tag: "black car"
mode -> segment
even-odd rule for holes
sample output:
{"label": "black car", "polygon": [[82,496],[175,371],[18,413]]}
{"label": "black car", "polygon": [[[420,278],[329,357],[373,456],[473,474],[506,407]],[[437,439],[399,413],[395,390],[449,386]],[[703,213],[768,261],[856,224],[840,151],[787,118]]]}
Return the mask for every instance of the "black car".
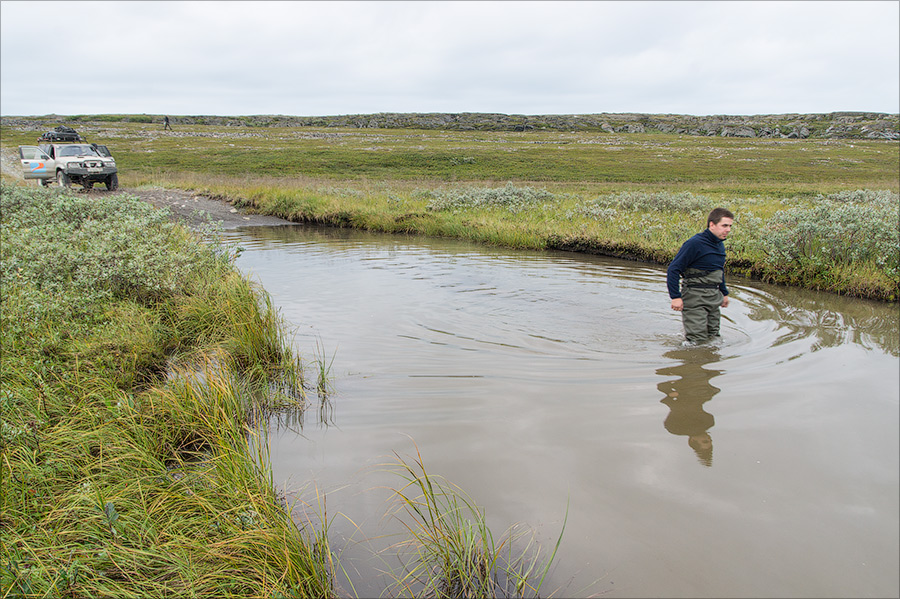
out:
{"label": "black car", "polygon": [[41,135],[38,141],[55,142],[81,142],[86,141],[73,129],[66,126],[58,126],[54,129],[46,132]]}

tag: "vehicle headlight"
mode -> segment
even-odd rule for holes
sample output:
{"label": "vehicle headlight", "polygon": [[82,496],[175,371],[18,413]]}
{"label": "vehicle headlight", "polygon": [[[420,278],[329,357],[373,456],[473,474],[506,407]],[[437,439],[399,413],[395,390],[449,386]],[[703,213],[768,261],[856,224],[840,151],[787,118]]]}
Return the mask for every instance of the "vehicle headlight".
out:
{"label": "vehicle headlight", "polygon": [[112,160],[106,162],[106,166],[110,168],[115,168],[116,166],[116,164],[114,160]]}
{"label": "vehicle headlight", "polygon": [[69,168],[73,168],[77,169],[80,168],[84,168],[84,167],[83,163],[73,161],[68,163],[67,167]]}

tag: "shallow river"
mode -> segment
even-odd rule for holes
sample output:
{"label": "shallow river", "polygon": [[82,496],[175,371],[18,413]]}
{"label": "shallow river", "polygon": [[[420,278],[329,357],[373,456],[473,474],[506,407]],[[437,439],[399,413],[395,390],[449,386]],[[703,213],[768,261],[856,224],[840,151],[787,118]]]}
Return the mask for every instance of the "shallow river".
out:
{"label": "shallow river", "polygon": [[420,453],[428,473],[460,486],[485,513],[496,540],[511,526],[532,531],[548,556],[565,524],[561,545],[541,595],[563,597],[896,597],[900,591],[900,523],[898,513],[900,368],[897,306],[730,279],[732,303],[723,313],[722,342],[712,347],[682,349],[680,316],[670,310],[663,267],[586,255],[501,250],[452,241],[378,235],[335,229],[280,227],[228,231],[227,236],[245,248],[237,264],[265,287],[290,325],[314,385],[318,358],[330,367],[332,391],[324,403],[311,391],[311,407],[303,417],[273,421],[270,433],[275,480],[320,510],[324,495],[333,548],[347,572],[339,576],[343,594],[377,598],[394,580],[383,572],[398,565],[389,547],[400,540],[389,488],[399,489],[404,482],[382,465]]}

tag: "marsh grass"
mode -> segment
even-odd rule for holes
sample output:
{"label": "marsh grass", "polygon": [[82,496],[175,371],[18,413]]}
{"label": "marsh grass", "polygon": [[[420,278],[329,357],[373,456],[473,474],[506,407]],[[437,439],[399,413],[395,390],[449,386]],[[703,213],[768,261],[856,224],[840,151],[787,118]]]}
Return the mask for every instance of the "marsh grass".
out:
{"label": "marsh grass", "polygon": [[337,353],[336,349],[329,358],[323,339],[317,338],[314,353],[314,363],[316,370],[315,392],[317,397],[316,413],[318,425],[327,427],[334,425],[334,407],[332,395],[335,390],[332,369]]}
{"label": "marsh grass", "polygon": [[387,190],[368,187],[359,195],[332,191],[317,183],[301,182],[286,190],[256,185],[248,198],[239,187],[220,182],[210,191],[245,208],[294,220],[376,231],[453,238],[518,249],[557,249],[605,254],[665,264],[672,259],[683,241],[704,228],[706,215],[714,207],[724,205],[737,215],[735,229],[727,243],[729,272],[761,280],[867,298],[896,301],[900,295],[900,196],[893,190],[852,189],[825,194],[804,193],[791,197],[726,197],[683,191],[622,191],[591,196],[552,186],[521,186],[508,182],[502,186],[419,187],[397,186]]}
{"label": "marsh grass", "polygon": [[2,413],[2,467],[0,596],[155,597],[326,597],[334,595],[326,522],[297,523],[271,480],[263,416],[274,409],[304,410],[300,364],[289,351],[277,313],[259,289],[238,274],[226,251],[216,251],[127,195],[85,198],[61,191],[3,185],[0,191],[2,214],[0,280],[2,284],[0,402]]}
{"label": "marsh grass", "polygon": [[316,339],[315,361],[317,368],[317,378],[316,389],[320,398],[324,403],[333,390],[333,376],[331,372],[336,356],[336,349],[329,358],[322,339]]}
{"label": "marsh grass", "polygon": [[452,598],[516,597],[538,597],[563,535],[565,522],[553,550],[543,563],[541,552],[533,537],[527,531],[510,529],[496,540],[486,521],[484,512],[459,488],[440,477],[428,473],[417,447],[416,456],[405,460],[395,453],[397,461],[389,466],[406,484],[395,491],[396,507],[394,515],[403,523],[409,538],[396,547],[405,565],[402,573],[394,574],[394,583],[390,590],[394,596]]}

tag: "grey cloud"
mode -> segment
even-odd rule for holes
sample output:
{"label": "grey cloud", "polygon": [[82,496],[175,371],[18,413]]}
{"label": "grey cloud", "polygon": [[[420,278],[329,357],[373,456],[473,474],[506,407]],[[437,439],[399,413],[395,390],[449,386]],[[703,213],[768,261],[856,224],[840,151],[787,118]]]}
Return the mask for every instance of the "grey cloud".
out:
{"label": "grey cloud", "polygon": [[51,44],[38,44],[31,33],[37,21],[54,21],[58,3],[3,1],[2,8],[0,111],[4,114],[131,112],[331,114],[335,113],[455,111],[525,113],[633,112],[756,113],[858,110],[898,111],[899,3],[889,2],[114,2],[64,4],[104,10],[104,25],[77,39],[102,56],[103,76],[89,78],[46,76],[39,70],[54,62],[59,51]]}

